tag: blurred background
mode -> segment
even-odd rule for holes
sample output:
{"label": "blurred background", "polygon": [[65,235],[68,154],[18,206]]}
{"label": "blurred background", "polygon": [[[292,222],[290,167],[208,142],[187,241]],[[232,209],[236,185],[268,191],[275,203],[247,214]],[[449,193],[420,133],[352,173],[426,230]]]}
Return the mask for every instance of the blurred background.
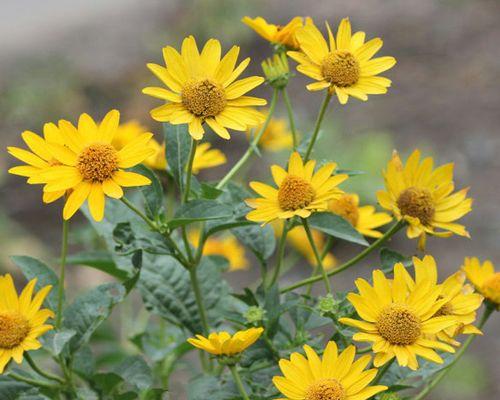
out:
{"label": "blurred background", "polygon": [[[327,114],[317,156],[337,161],[341,168],[371,171],[351,179],[349,189],[359,192],[364,202],[374,202],[374,191],[382,186],[380,171],[395,147],[405,156],[417,147],[440,163],[455,161],[457,187],[469,186],[475,202],[473,212],[463,220],[473,238],[430,239],[427,251],[436,257],[443,277],[456,270],[466,255],[490,259],[500,268],[500,90],[500,60],[497,49],[500,38],[500,3],[496,0],[422,0],[413,2],[389,0],[314,1],[214,0],[72,0],[2,0],[0,19],[0,146],[21,145],[20,133],[25,129],[41,133],[43,123],[64,118],[75,122],[82,111],[100,119],[110,108],[119,108],[123,120],[137,119],[157,134],[161,133],[160,125],[149,117],[149,110],[160,102],[140,93],[143,87],[157,83],[146,67],[146,62],[162,63],[161,48],[168,43],[178,48],[184,35],[194,34],[200,43],[211,37],[220,39],[226,52],[234,43],[242,46],[242,56],[251,56],[253,61],[248,72],[260,74],[260,62],[272,53],[269,45],[240,21],[243,16],[262,16],[271,22],[283,24],[296,15],[312,16],[318,24],[327,19],[335,27],[343,16],[350,16],[354,30],[364,30],[369,38],[379,35],[385,41],[380,55],[394,55],[398,61],[397,66],[385,74],[394,81],[388,95],[372,96],[366,104],[352,99],[344,108],[334,101]],[[59,216],[61,204],[42,206],[40,189],[26,185],[22,178],[8,175],[6,170],[16,162],[3,150],[0,154],[0,272],[15,271],[8,255],[27,254],[47,260],[55,259],[59,250]],[[430,397],[435,400],[491,399],[500,397],[499,318],[492,318],[485,329],[485,336],[475,341],[469,353]],[[298,130],[306,132],[312,125],[323,96],[305,90],[306,77],[297,75],[288,87],[296,110]],[[212,180],[220,177],[246,148],[246,137],[235,132],[230,143],[211,136],[215,146],[224,150],[230,163],[201,175]],[[94,285],[106,278],[93,270],[75,267],[70,270],[70,285],[77,290]],[[94,238],[82,217],[75,219],[71,240],[73,248],[86,247]],[[286,156],[270,154],[257,167],[245,172],[249,178],[267,178],[269,162],[283,161]],[[351,290],[353,277],[367,272],[376,261],[376,256],[364,266],[337,279],[337,288]],[[229,278],[237,289],[250,281],[256,271],[233,272]],[[408,254],[417,254],[416,245],[400,235],[395,246]],[[182,399],[184,374],[180,373],[173,379],[173,391]],[[292,281],[310,274],[309,267],[303,266],[285,278]],[[356,250],[348,247],[335,249],[338,259],[346,258]],[[259,95],[269,98],[270,88],[261,88]],[[281,108],[277,115],[287,116]]]}

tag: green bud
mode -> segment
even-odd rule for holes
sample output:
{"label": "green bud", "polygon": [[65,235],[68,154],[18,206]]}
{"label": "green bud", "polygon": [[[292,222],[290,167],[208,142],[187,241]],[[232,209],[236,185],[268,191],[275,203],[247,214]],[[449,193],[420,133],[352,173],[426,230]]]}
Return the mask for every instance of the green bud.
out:
{"label": "green bud", "polygon": [[290,77],[290,74],[288,62],[286,55],[283,51],[282,53],[276,54],[271,58],[267,59],[261,63],[264,74],[268,83],[273,87],[277,89],[281,89],[285,88],[287,84]]}
{"label": "green bud", "polygon": [[249,307],[244,316],[248,323],[253,324],[255,324],[260,322],[264,320],[266,312],[263,308],[256,306],[252,306],[250,307]]}
{"label": "green bud", "polygon": [[338,303],[331,294],[327,294],[326,296],[320,297],[317,304],[317,308],[321,315],[325,316],[329,315],[334,314],[337,312],[338,308]]}

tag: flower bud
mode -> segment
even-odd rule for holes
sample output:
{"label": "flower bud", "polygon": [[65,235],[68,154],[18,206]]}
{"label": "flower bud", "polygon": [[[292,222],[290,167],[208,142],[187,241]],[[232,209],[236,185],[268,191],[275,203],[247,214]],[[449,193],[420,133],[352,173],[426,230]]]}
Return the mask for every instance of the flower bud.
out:
{"label": "flower bud", "polygon": [[290,77],[290,73],[289,68],[288,61],[285,53],[278,53],[280,54],[275,54],[272,58],[268,58],[261,63],[264,74],[268,83],[273,87],[277,89],[281,89],[285,88],[287,84]]}

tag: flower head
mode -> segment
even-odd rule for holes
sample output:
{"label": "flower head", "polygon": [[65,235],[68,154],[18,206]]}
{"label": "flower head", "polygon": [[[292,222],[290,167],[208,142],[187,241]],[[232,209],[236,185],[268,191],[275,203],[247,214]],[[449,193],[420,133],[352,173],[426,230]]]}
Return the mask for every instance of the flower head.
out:
{"label": "flower head", "polygon": [[272,381],[276,387],[287,399],[302,400],[365,400],[387,389],[384,385],[367,386],[375,379],[377,372],[376,368],[365,370],[371,360],[371,356],[365,355],[354,361],[356,350],[354,346],[349,346],[339,354],[336,342],[330,341],[325,348],[322,359],[310,346],[305,344],[304,348],[307,358],[296,352],[291,354],[290,359],[280,359],[279,366],[284,376],[275,376]]}
{"label": "flower head", "polygon": [[193,346],[214,355],[221,356],[231,356],[236,355],[244,351],[258,340],[262,334],[264,330],[261,326],[258,328],[252,328],[243,331],[239,331],[232,335],[224,331],[216,333],[212,333],[206,338],[201,335],[196,335],[196,338],[191,338],[187,340]]}
{"label": "flower head", "polygon": [[471,211],[472,207],[472,199],[467,198],[467,188],[454,193],[453,170],[453,164],[449,163],[433,169],[433,159],[428,157],[420,161],[420,152],[416,150],[410,155],[404,167],[397,152],[394,153],[384,172],[384,177],[386,190],[377,192],[378,201],[383,208],[391,211],[398,220],[404,219],[409,225],[407,232],[409,238],[420,237],[420,247],[425,247],[426,234],[444,237],[448,237],[454,234],[470,237],[464,226],[454,222]]}
{"label": "flower head", "polygon": [[106,196],[117,199],[123,196],[123,187],[141,186],[150,184],[150,179],[136,173],[124,170],[138,164],[154,154],[154,150],[149,146],[152,133],[144,133],[129,142],[119,150],[113,144],[113,139],[119,125],[119,111],[111,110],[98,125],[88,114],[81,114],[77,128],[67,121],[60,121],[59,126],[62,139],[60,143],[50,145],[52,156],[61,164],[53,166],[42,173],[42,182],[46,184],[43,191],[50,193],[71,190],[63,210],[63,219],[70,219],[87,199],[92,217],[97,221],[102,220],[104,215],[105,201]]}
{"label": "flower head", "polygon": [[[261,17],[257,17],[253,19],[247,16],[246,16],[241,20],[244,23],[256,32],[262,37],[274,45],[285,46],[290,49],[299,49],[299,44],[295,36],[297,30],[303,27],[304,23],[304,17],[295,17],[284,26],[271,24]],[[307,24],[311,19],[305,18]]]}
{"label": "flower head", "polygon": [[[288,125],[286,120],[282,118],[276,118],[272,117],[269,122],[258,143],[259,146],[268,151],[275,152],[288,149],[289,151],[293,146],[293,139],[292,134],[288,128]],[[247,136],[250,140],[252,134],[259,132],[262,125],[258,127],[247,130]]]}
{"label": "flower head", "polygon": [[474,257],[470,258],[468,257],[464,259],[464,264],[461,269],[466,273],[467,279],[472,283],[479,293],[481,293],[485,298],[499,307],[500,305],[500,272],[495,272],[495,268],[492,262],[488,260],[484,261],[482,264],[478,258]]}
{"label": "flower head", "polygon": [[173,124],[189,124],[189,134],[196,140],[202,139],[205,131],[203,124],[206,123],[216,134],[225,139],[231,138],[226,128],[243,131],[264,121],[264,115],[251,107],[260,106],[267,104],[264,99],[244,95],[264,82],[264,78],[255,76],[236,80],[249,64],[250,58],[246,59],[235,68],[239,52],[239,46],[234,46],[221,60],[221,46],[219,40],[209,39],[200,53],[193,35],[184,39],[180,53],[170,45],[162,49],[166,67],[155,64],[148,64],[148,67],[168,88],[150,87],[143,89],[143,93],[166,101],[166,104],[151,110],[152,119]]}
{"label": "flower head", "polygon": [[453,315],[438,315],[439,310],[447,303],[449,299],[441,298],[442,288],[434,282],[432,265],[434,261],[431,256],[420,260],[414,257],[414,261],[418,284],[413,284],[413,280],[407,272],[403,264],[397,263],[394,267],[394,280],[387,279],[381,270],[373,270],[373,285],[360,278],[355,281],[359,294],[349,293],[348,298],[362,320],[350,318],[339,318],[340,322],[356,328],[361,331],[353,336],[353,340],[372,343],[372,349],[376,355],[373,364],[378,367],[396,357],[399,365],[408,367],[413,370],[418,369],[417,355],[437,363],[443,363],[442,359],[433,349],[454,352],[454,347],[431,337],[446,329],[457,325],[460,319]]}
{"label": "flower head", "polygon": [[317,81],[306,86],[311,91],[326,89],[336,94],[340,103],[346,104],[350,95],[366,102],[369,94],[385,94],[392,83],[389,79],[376,75],[393,67],[396,62],[394,57],[387,57],[372,58],[381,47],[383,43],[380,38],[375,38],[365,43],[365,32],[359,32],[351,35],[351,25],[348,18],[344,18],[339,26],[335,39],[327,22],[326,26],[328,31],[329,45],[312,21],[297,31],[296,36],[301,51],[290,51],[286,54],[299,63],[297,70],[307,76]]}
{"label": "flower head", "polygon": [[330,201],[329,206],[329,210],[334,213],[341,216],[345,219],[350,222],[353,227],[361,234],[368,237],[377,238],[381,237],[382,233],[376,229],[391,222],[392,219],[390,215],[382,212],[376,212],[375,207],[370,205],[362,206],[359,205],[359,196],[356,194],[343,194],[340,198]]}
{"label": "flower head", "polygon": [[43,288],[33,297],[33,294],[37,279],[31,280],[25,287],[20,295],[18,295],[14,285],[13,280],[10,273],[0,277],[0,373],[3,373],[5,367],[12,358],[19,365],[23,360],[23,352],[38,349],[43,345],[37,339],[46,332],[52,329],[52,326],[45,324],[46,320],[54,317],[54,313],[48,309],[40,309],[45,298],[52,288],[50,285]]}
{"label": "flower head", "polygon": [[267,82],[273,87],[277,89],[282,89],[286,87],[290,76],[288,61],[286,56],[283,52],[278,54],[275,54],[272,58],[268,58],[261,63],[262,69],[266,78]]}
{"label": "flower head", "polygon": [[341,191],[336,187],[349,177],[343,174],[332,175],[336,167],[336,163],[329,163],[320,168],[317,172],[313,172],[317,162],[311,160],[304,164],[298,152],[293,152],[289,159],[288,172],[276,164],[271,167],[273,178],[278,188],[276,189],[268,185],[258,182],[251,182],[250,185],[253,190],[263,197],[246,200],[249,206],[255,209],[247,215],[247,219],[253,221],[267,223],[277,219],[287,219],[296,216],[306,218],[316,211],[326,211],[329,200],[338,197]]}

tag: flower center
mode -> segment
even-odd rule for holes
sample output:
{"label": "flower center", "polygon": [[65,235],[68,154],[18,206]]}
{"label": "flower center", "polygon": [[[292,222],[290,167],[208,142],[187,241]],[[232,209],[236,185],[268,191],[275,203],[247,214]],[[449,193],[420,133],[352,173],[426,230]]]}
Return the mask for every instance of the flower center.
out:
{"label": "flower center", "polygon": [[11,349],[21,344],[30,332],[30,325],[26,318],[15,312],[4,312],[0,312],[0,349]]}
{"label": "flower center", "polygon": [[181,97],[182,103],[187,110],[196,116],[204,118],[217,116],[225,107],[227,102],[224,89],[218,84],[206,79],[202,81],[192,82],[186,83],[182,90]]}
{"label": "flower center", "polygon": [[306,391],[305,400],[344,400],[346,397],[346,393],[344,389],[340,383],[335,379],[321,379],[311,384]]}
{"label": "flower center", "polygon": [[322,73],[325,79],[336,86],[343,87],[353,86],[358,80],[360,76],[360,69],[359,64],[355,57],[350,52],[342,50],[338,50],[328,54],[323,61],[321,67]]}
{"label": "flower center", "polygon": [[418,317],[408,306],[401,304],[393,303],[385,308],[378,317],[376,322],[376,326],[381,336],[390,343],[394,345],[411,345],[421,336],[421,323]]}
{"label": "flower center", "polygon": [[302,178],[292,175],[288,175],[281,184],[278,193],[278,201],[281,209],[287,211],[294,211],[308,206],[314,198],[315,194],[314,190],[310,183]]}
{"label": "flower center", "polygon": [[482,288],[483,293],[486,298],[497,304],[500,304],[500,272],[498,272],[493,275],[487,279],[485,281]]}
{"label": "flower center", "polygon": [[110,178],[111,178],[118,168],[118,155],[116,150],[112,145],[104,143],[94,143],[83,150],[78,157],[77,168],[84,179],[88,181],[101,183]]}
{"label": "flower center", "polygon": [[330,202],[330,210],[334,213],[342,217],[351,223],[353,227],[357,226],[359,218],[359,214],[358,207],[356,203],[355,198],[351,195],[346,194],[341,196],[341,197]]}
{"label": "flower center", "polygon": [[397,205],[400,210],[402,215],[410,216],[418,219],[422,224],[427,226],[431,224],[435,211],[431,193],[426,189],[414,187],[409,187],[400,194],[397,200]]}

